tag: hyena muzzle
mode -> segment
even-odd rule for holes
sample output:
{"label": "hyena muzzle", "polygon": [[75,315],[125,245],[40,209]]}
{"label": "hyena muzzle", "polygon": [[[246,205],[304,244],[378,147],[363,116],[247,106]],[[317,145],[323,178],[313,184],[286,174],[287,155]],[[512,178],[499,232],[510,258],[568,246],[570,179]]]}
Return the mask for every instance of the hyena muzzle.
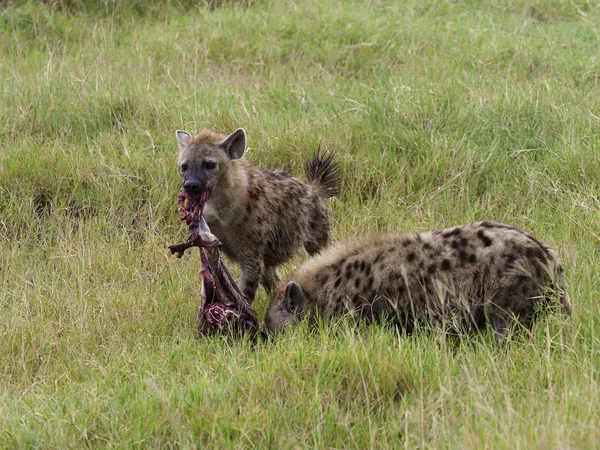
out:
{"label": "hyena muzzle", "polygon": [[326,199],[338,193],[340,182],[340,169],[330,155],[323,155],[317,152],[305,168],[306,180],[301,180],[283,171],[264,170],[256,168],[243,156],[246,150],[246,132],[239,128],[227,138],[210,131],[204,131],[193,137],[185,131],[177,131],[176,136],[179,148],[179,171],[184,188],[188,195],[208,198],[204,211],[204,216],[213,234],[221,241],[223,250],[229,258],[240,264],[242,273],[240,288],[249,301],[253,300],[260,281],[270,294],[278,281],[275,267],[287,261],[303,248],[312,256],[328,245],[330,232],[330,218]]}
{"label": "hyena muzzle", "polygon": [[486,221],[416,234],[383,234],[339,244],[306,262],[278,287],[266,317],[267,330],[276,332],[306,316],[313,318],[317,316],[327,319],[348,315],[371,319],[385,316],[411,332],[416,323],[428,322],[437,330],[443,329],[448,323],[478,330],[489,324],[500,343],[515,320],[528,328],[543,305],[561,304],[566,313],[571,313],[564,271],[555,252],[529,234],[515,227],[499,223]]}

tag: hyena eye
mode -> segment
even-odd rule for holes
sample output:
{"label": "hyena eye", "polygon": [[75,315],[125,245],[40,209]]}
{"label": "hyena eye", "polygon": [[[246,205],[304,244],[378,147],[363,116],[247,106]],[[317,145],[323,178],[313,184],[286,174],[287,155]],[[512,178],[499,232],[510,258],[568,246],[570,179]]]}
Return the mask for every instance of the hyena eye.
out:
{"label": "hyena eye", "polygon": [[180,165],[182,166],[180,167],[182,172],[186,172],[188,169],[188,164],[184,163]]}
{"label": "hyena eye", "polygon": [[212,170],[216,168],[216,163],[213,161],[205,161],[204,164],[205,168],[209,170]]}

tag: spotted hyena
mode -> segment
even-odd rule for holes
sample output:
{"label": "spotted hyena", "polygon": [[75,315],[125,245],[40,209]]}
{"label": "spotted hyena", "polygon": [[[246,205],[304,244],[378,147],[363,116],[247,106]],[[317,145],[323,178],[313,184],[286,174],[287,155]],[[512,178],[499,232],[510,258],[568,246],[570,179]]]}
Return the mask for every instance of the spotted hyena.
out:
{"label": "spotted hyena", "polygon": [[485,221],[434,231],[412,234],[383,234],[360,240],[354,240],[334,246],[299,267],[288,280],[278,286],[266,318],[267,330],[279,331],[303,316],[313,317],[317,314],[326,319],[346,315],[373,318],[385,315],[397,321],[409,330],[418,322],[429,321],[437,330],[450,319],[478,329],[489,323],[500,342],[515,318],[528,327],[541,305],[558,298],[567,313],[571,311],[563,269],[555,252],[529,234],[515,227],[494,222]]}
{"label": "spotted hyena", "polygon": [[204,208],[204,216],[212,232],[222,243],[222,248],[227,256],[240,264],[242,273],[240,289],[252,303],[260,280],[267,291],[271,292],[277,283],[276,267],[288,260],[303,247],[312,256],[324,248],[329,242],[330,222],[328,207],[325,200],[337,194],[340,180],[339,166],[333,161],[331,156],[323,156],[318,151],[305,167],[306,182],[283,171],[263,170],[255,167],[243,157],[247,145],[246,132],[242,129],[238,129],[226,138],[210,131],[204,131],[193,137],[185,131],[176,131],[176,137],[180,151],[179,158],[179,173],[182,178],[183,187],[189,195],[198,196],[208,191],[211,195]]}

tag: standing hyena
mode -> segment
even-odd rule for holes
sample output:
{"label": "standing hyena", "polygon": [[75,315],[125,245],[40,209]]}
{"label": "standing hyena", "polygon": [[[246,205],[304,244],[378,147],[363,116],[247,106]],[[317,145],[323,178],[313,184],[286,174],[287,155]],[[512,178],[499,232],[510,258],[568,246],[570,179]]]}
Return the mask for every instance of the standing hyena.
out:
{"label": "standing hyena", "polygon": [[303,246],[309,254],[314,255],[328,244],[330,229],[329,211],[325,199],[338,194],[340,180],[339,167],[330,156],[324,157],[317,152],[305,168],[307,182],[302,181],[285,172],[258,169],[243,157],[246,149],[246,133],[242,128],[225,138],[208,130],[193,137],[185,131],[177,131],[176,136],[180,151],[179,160],[179,173],[183,180],[183,187],[189,195],[198,196],[209,190],[210,197],[205,206],[204,216],[212,232],[222,243],[225,254],[240,264],[242,273],[240,288],[249,301],[253,301],[259,280],[270,294],[278,281],[275,267],[290,259]]}
{"label": "standing hyena", "polygon": [[515,318],[529,327],[539,306],[557,297],[568,314],[571,310],[563,270],[555,252],[525,232],[515,227],[493,222],[479,222],[442,230],[403,235],[383,234],[367,239],[335,246],[308,261],[296,270],[287,282],[279,286],[266,318],[267,330],[280,331],[288,323],[305,315],[313,318],[317,312],[325,319],[347,315],[355,315],[369,318],[386,315],[410,330],[415,323],[428,320],[438,329],[448,320],[458,320],[478,330],[488,322],[496,334],[500,342]]}

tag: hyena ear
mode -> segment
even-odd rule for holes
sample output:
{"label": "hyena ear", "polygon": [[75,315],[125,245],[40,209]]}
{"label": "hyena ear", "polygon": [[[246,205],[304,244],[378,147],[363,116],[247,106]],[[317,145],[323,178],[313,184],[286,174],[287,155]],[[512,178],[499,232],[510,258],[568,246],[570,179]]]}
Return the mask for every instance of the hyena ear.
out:
{"label": "hyena ear", "polygon": [[291,282],[286,286],[284,296],[282,302],[282,306],[289,312],[294,312],[300,309],[305,299],[302,289],[296,282]]}
{"label": "hyena ear", "polygon": [[185,131],[179,130],[177,130],[175,134],[176,134],[176,138],[180,151],[183,151],[188,142],[192,139],[191,138],[190,134]]}
{"label": "hyena ear", "polygon": [[230,159],[238,159],[242,157],[246,150],[246,133],[244,129],[240,128],[235,131],[222,142],[218,145],[229,155]]}

